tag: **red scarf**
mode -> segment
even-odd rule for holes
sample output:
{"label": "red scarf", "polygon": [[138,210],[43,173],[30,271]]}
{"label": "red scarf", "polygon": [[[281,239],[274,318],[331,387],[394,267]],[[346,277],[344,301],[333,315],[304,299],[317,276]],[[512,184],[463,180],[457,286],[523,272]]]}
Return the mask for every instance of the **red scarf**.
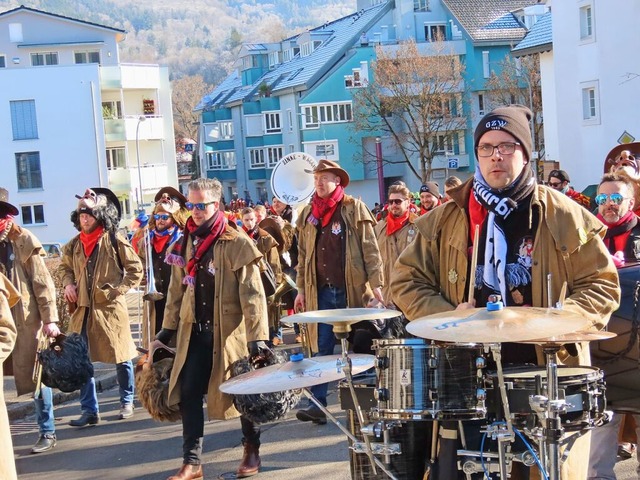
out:
{"label": "red scarf", "polygon": [[82,243],[85,255],[87,258],[90,257],[94,249],[102,235],[104,231],[104,227],[99,225],[96,229],[89,233],[80,232],[80,240]]}
{"label": "red scarf", "polygon": [[388,237],[392,235],[406,225],[410,213],[408,209],[401,217],[395,217],[391,214],[387,215],[387,222],[386,233]]}
{"label": "red scarf", "polygon": [[243,225],[243,229],[248,236],[255,241],[257,241],[257,240],[259,229],[258,225],[256,225],[253,229],[249,230],[245,227]]}
{"label": "red scarf", "polygon": [[424,214],[428,213],[438,206],[440,206],[442,203],[439,199],[437,203],[435,206],[428,210],[426,209],[421,205],[420,206],[420,216],[424,215]]}
{"label": "red scarf", "polygon": [[[599,212],[596,217],[605,224],[608,228],[607,234],[605,235],[604,242],[609,251],[613,253],[620,251],[624,252],[627,241],[631,233],[632,228],[626,227],[629,229],[620,229],[616,228],[630,222],[636,214],[629,210],[618,222],[612,223],[608,223]],[[611,250],[611,240],[613,240],[615,250]]]}
{"label": "red scarf", "polygon": [[[202,257],[224,230],[226,226],[226,217],[219,211],[217,211],[212,219],[213,221],[206,237],[200,241],[195,251],[195,252],[186,264],[187,276],[184,280],[183,283],[191,285],[195,280],[196,266]],[[194,223],[192,216],[187,221],[185,229],[187,230],[188,234],[193,235],[200,227]]]}
{"label": "red scarf", "polygon": [[154,235],[152,241],[155,252],[159,254],[161,253],[172,236],[167,234],[165,235]]}
{"label": "red scarf", "polygon": [[476,226],[479,226],[481,230],[484,222],[488,214],[487,210],[476,200],[475,195],[471,194],[469,198],[468,206],[469,210],[469,223],[470,221],[469,237],[471,245],[473,246],[475,232]]}
{"label": "red scarf", "polygon": [[13,221],[13,217],[14,216],[8,215],[4,218],[0,219],[0,233],[4,232],[4,231]]}
{"label": "red scarf", "polygon": [[344,198],[344,188],[339,185],[336,188],[328,198],[324,199],[318,196],[317,193],[313,195],[312,202],[312,209],[311,213],[307,219],[308,222],[317,225],[319,220],[321,219],[322,227],[326,227],[331,219],[336,209],[338,204]]}

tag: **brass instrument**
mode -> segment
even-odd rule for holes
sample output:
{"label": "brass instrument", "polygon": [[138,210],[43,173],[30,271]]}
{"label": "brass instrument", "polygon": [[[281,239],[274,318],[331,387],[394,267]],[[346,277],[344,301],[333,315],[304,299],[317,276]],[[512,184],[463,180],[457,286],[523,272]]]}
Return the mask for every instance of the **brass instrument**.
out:
{"label": "brass instrument", "polygon": [[282,280],[278,285],[273,295],[267,297],[268,313],[269,325],[276,329],[279,327],[281,312],[281,300],[284,295],[296,288],[296,285],[289,275],[282,273]]}
{"label": "brass instrument", "polygon": [[32,380],[35,385],[34,398],[39,398],[41,390],[42,376],[42,365],[40,361],[40,352],[45,350],[49,347],[50,341],[49,337],[45,334],[42,328],[39,328],[37,335],[37,346],[36,350],[35,357],[34,367],[32,375]]}
{"label": "brass instrument", "polygon": [[[164,298],[164,294],[158,291],[156,287],[155,276],[153,261],[153,247],[151,243],[149,228],[147,225],[144,229],[143,246],[145,253],[145,267],[146,271],[145,273],[146,285],[145,292],[142,298],[146,302],[154,302]],[[152,330],[151,319],[151,307],[150,303],[145,303],[144,310],[146,317],[146,324],[147,330],[146,341],[148,347],[151,343]]]}

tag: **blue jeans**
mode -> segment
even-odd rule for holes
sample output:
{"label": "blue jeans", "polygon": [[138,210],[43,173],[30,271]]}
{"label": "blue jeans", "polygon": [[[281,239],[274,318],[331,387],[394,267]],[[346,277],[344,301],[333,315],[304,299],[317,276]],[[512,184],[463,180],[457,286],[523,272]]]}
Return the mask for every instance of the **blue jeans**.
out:
{"label": "blue jeans", "polygon": [[[325,286],[318,291],[318,309],[322,310],[347,308],[347,298],[345,289],[333,287]],[[336,339],[333,333],[333,328],[332,324],[318,323],[318,352],[313,356],[332,355],[334,352]],[[316,399],[325,406],[327,405],[327,399],[328,383],[312,386],[310,390]]]}
{"label": "blue jeans", "polygon": [[42,384],[41,389],[40,397],[34,399],[36,418],[39,428],[40,435],[49,434],[54,434],[55,432],[53,405],[53,398],[52,389]]}
{"label": "blue jeans", "polygon": [[[121,405],[133,404],[134,392],[134,373],[133,366],[131,361],[127,361],[116,364],[116,368],[117,378],[119,386],[120,400]],[[95,383],[95,379],[93,376],[80,390],[80,400],[82,413],[97,414],[99,410]]]}

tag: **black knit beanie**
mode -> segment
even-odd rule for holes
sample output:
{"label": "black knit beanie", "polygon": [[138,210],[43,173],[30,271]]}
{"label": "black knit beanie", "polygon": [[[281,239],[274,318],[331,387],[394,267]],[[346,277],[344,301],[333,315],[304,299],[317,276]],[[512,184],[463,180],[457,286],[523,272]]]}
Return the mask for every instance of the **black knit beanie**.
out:
{"label": "black knit beanie", "polygon": [[528,107],[521,105],[511,105],[497,108],[485,115],[480,121],[475,130],[474,137],[474,150],[476,150],[481,137],[489,130],[502,130],[511,134],[520,143],[527,160],[531,160],[532,144],[532,139],[530,127],[530,121],[533,115],[531,111]]}

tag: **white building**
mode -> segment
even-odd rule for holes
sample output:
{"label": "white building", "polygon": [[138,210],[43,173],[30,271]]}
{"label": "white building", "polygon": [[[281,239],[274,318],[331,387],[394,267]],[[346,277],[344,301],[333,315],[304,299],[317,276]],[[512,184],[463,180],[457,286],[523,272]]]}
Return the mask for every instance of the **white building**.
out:
{"label": "white building", "polygon": [[[597,184],[602,174],[606,155],[617,143],[627,143],[633,139],[640,142],[640,122],[637,117],[640,110],[640,38],[637,33],[636,23],[640,16],[640,2],[624,0],[581,0],[577,1],[556,1],[552,3],[553,63],[552,79],[555,84],[555,94],[550,96],[556,104],[544,104],[546,150],[548,160],[560,161],[560,167],[568,172],[575,188],[581,190],[591,184]],[[555,115],[550,124],[547,119]]]}
{"label": "white building", "polygon": [[177,185],[177,172],[174,148],[170,84],[167,69],[156,65],[120,64],[118,45],[125,37],[125,31],[20,6],[0,14],[0,107],[0,157],[1,185],[9,190],[10,200],[22,212],[17,222],[31,230],[43,242],[65,242],[76,233],[68,217],[76,205],[75,194],[81,195],[87,187],[101,186],[111,188],[121,200],[124,226],[130,222],[138,205],[141,178],[144,202],[149,203],[160,186]]}

